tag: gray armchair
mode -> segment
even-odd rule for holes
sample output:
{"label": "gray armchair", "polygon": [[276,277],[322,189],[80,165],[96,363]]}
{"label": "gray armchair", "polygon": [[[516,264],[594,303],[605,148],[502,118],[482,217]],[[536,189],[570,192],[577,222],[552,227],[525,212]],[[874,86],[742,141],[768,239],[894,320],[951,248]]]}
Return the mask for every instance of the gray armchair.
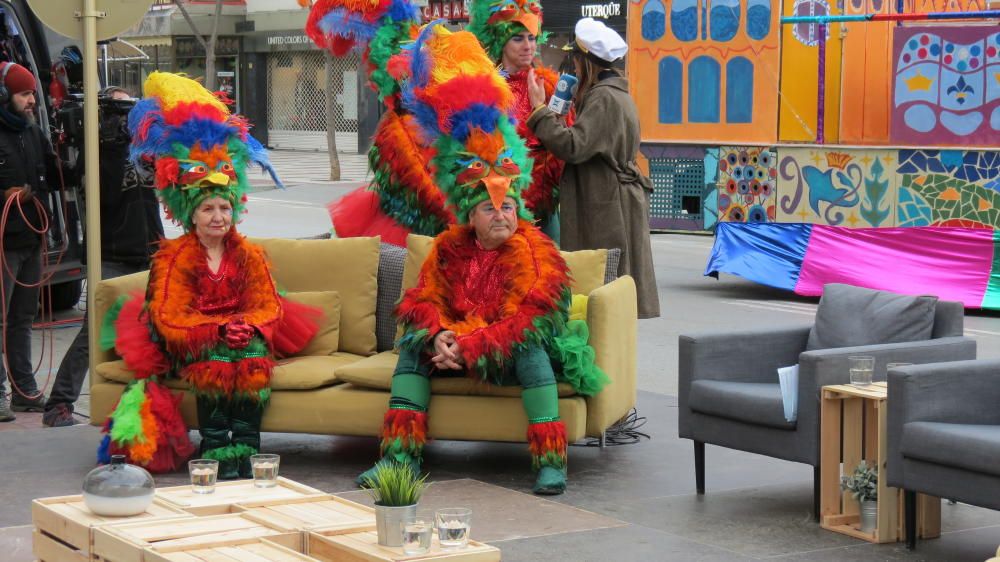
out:
{"label": "gray armchair", "polygon": [[[679,393],[678,397],[679,437],[694,440],[697,493],[704,494],[705,443],[808,464],[814,467],[814,515],[818,521],[819,408],[821,386],[849,383],[849,355],[870,355],[876,357],[875,380],[884,380],[886,362],[933,363],[976,358],[975,341],[963,336],[964,308],[960,302],[938,301],[933,307],[933,325],[929,339],[908,342],[808,350],[811,326],[681,335],[679,339]],[[799,364],[798,412],[796,421],[788,423],[784,417],[777,368]]]}
{"label": "gray armchair", "polygon": [[904,509],[908,548],[914,548],[916,541],[916,492],[1000,510],[1000,360],[977,360],[902,367],[888,372],[887,454],[886,461],[887,484],[904,490]]}

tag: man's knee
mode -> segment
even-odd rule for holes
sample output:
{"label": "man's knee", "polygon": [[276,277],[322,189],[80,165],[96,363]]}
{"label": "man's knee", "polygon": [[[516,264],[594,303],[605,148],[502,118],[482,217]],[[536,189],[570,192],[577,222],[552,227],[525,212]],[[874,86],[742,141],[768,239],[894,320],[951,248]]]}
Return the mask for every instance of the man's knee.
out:
{"label": "man's knee", "polygon": [[426,377],[430,377],[430,367],[429,362],[419,350],[413,349],[401,349],[399,352],[399,358],[393,374],[393,376],[400,375],[420,375]]}
{"label": "man's knee", "polygon": [[535,388],[556,383],[554,371],[547,353],[541,346],[531,345],[514,354],[514,365],[515,375],[523,388]]}

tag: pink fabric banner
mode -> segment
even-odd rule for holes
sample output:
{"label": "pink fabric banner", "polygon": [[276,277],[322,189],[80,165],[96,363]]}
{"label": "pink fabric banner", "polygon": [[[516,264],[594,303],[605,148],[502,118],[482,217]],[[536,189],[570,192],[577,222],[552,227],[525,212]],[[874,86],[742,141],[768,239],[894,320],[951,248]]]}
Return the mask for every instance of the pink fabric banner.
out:
{"label": "pink fabric banner", "polygon": [[989,283],[994,251],[993,230],[956,228],[856,228],[813,226],[806,254],[795,289],[798,294],[819,296],[825,283],[843,283],[906,294],[933,294],[944,300],[962,301],[967,307],[979,308]]}

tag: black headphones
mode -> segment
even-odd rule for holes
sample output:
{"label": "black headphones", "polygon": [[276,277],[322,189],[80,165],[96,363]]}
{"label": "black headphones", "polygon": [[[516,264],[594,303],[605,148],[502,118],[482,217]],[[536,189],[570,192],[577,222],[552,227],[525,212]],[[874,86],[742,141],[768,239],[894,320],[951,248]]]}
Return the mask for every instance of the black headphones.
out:
{"label": "black headphones", "polygon": [[6,105],[10,100],[10,92],[9,92],[5,82],[6,77],[13,63],[9,62],[5,62],[1,73],[0,71],[0,105]]}

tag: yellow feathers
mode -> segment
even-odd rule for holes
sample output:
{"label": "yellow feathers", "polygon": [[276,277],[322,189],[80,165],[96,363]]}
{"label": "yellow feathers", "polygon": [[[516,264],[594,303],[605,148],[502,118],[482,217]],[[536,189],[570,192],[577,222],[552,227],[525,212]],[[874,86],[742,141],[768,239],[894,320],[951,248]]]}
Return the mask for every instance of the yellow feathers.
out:
{"label": "yellow feathers", "polygon": [[[481,76],[491,81],[496,89],[501,92],[510,92],[504,79],[499,75],[493,62],[489,59],[475,35],[467,31],[451,32],[439,24],[434,30],[434,38],[427,42],[426,46],[431,52],[430,58],[434,61],[430,83],[435,84],[443,84],[460,75],[471,76]],[[504,98],[499,105],[506,108],[510,103]]]}
{"label": "yellow feathers", "polygon": [[230,110],[201,84],[193,79],[178,74],[162,72],[152,72],[146,80],[143,89],[144,97],[155,97],[159,98],[162,110],[169,110],[181,102],[198,102],[211,106],[228,116]]}

